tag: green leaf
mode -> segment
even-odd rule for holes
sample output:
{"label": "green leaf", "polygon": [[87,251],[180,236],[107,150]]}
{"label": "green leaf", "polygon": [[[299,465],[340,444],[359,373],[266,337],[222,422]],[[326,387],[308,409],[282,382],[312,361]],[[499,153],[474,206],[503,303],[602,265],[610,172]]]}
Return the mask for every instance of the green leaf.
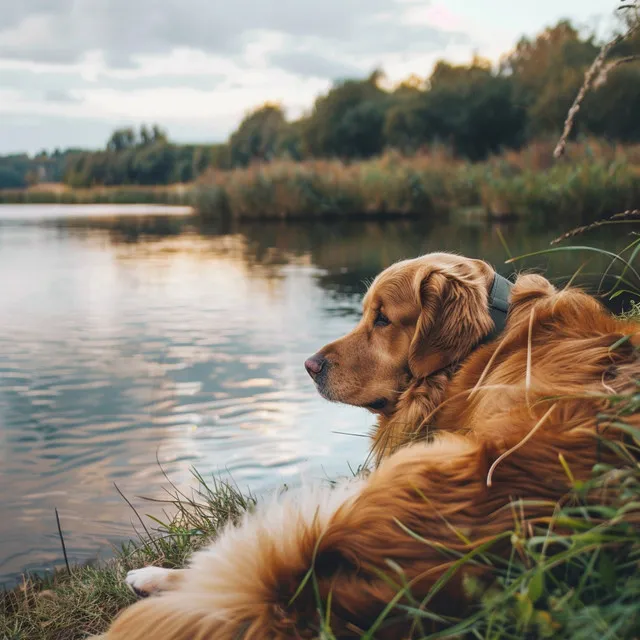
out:
{"label": "green leaf", "polygon": [[534,573],[532,578],[529,583],[528,588],[528,596],[532,603],[537,602],[543,594],[545,585],[544,572],[540,567]]}
{"label": "green leaf", "polygon": [[610,555],[606,553],[601,553],[598,564],[598,571],[603,582],[607,589],[614,590],[616,583],[616,570]]}

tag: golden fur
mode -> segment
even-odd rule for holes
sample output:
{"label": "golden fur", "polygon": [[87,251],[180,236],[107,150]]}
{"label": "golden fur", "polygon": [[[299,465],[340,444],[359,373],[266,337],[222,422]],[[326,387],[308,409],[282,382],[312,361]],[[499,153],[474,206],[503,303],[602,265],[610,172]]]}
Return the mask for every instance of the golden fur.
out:
{"label": "golden fur", "polygon": [[[493,327],[488,308],[488,295],[496,272],[485,262],[445,253],[432,253],[420,258],[399,262],[386,269],[375,279],[363,301],[363,313],[359,323],[350,333],[320,350],[316,356],[325,359],[326,363],[321,375],[315,378],[319,392],[329,400],[370,408],[372,403],[382,400],[386,403],[382,409],[370,409],[380,415],[373,435],[372,452],[377,462],[408,442],[422,437],[429,426],[425,420],[442,400],[452,372],[451,366],[463,360]],[[378,312],[382,312],[392,324],[384,327],[374,325]]]}
{"label": "golden fur", "polygon": [[[324,353],[332,363],[320,390],[333,399],[365,405],[387,397],[373,442],[380,465],[367,477],[338,487],[288,493],[223,532],[207,549],[197,553],[169,590],[134,604],[117,618],[105,637],[109,640],[204,640],[312,638],[319,627],[315,587],[325,603],[331,594],[330,625],[337,638],[357,637],[374,622],[397,592],[398,575],[387,560],[402,568],[414,599],[420,602],[451,563],[438,546],[465,552],[485,540],[513,528],[513,512],[506,506],[516,498],[531,500],[519,513],[526,522],[550,518],[555,504],[571,487],[558,458],[562,454],[576,479],[586,478],[608,449],[598,446],[598,437],[617,438],[615,431],[598,422],[596,416],[610,410],[605,394],[633,389],[640,370],[635,351],[640,326],[611,317],[593,298],[577,290],[556,291],[542,276],[520,275],[513,289],[507,327],[495,341],[475,347],[492,327],[485,308],[492,271],[484,263],[438,254],[393,266],[378,278],[366,296],[362,321],[349,336],[325,348]],[[464,605],[460,570],[428,605],[432,610],[459,613]],[[410,628],[399,611],[394,623],[376,631],[376,638],[406,638]],[[428,423],[432,440],[397,448]],[[382,307],[392,323],[387,326],[373,326],[378,309]],[[450,379],[442,369],[464,361]],[[304,578],[313,565],[315,583]],[[434,374],[442,378],[436,385],[429,378]],[[393,443],[385,429],[393,431]]]}

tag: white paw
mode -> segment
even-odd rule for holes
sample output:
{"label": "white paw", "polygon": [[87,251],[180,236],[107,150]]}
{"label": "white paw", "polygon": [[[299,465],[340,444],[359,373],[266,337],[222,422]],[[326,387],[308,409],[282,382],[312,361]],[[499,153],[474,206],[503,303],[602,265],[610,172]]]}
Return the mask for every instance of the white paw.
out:
{"label": "white paw", "polygon": [[170,577],[174,570],[151,566],[127,572],[125,581],[131,590],[139,596],[147,596],[165,590],[170,582]]}

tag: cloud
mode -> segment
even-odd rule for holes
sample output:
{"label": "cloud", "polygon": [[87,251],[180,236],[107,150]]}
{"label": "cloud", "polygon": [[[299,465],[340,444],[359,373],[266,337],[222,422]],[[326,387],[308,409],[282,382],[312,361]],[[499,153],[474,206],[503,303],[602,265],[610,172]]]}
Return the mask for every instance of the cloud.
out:
{"label": "cloud", "polygon": [[51,89],[44,92],[44,99],[46,102],[69,103],[78,103],[80,99],[73,95],[68,91],[57,89]]}
{"label": "cloud", "polygon": [[[477,45],[451,14],[426,9],[435,4],[426,0],[323,0],[322,4],[305,0],[161,0],[20,0],[3,7],[0,29],[0,121],[15,123],[16,133],[0,135],[1,150],[38,149],[57,139],[56,146],[78,143],[70,123],[76,122],[87,147],[102,146],[109,127],[158,121],[177,140],[224,140],[248,110],[266,101],[281,102],[291,118],[308,110],[317,95],[327,90],[336,79],[367,76],[374,68],[383,68],[392,82],[412,73],[427,74],[436,58],[468,59],[473,47]],[[20,134],[25,142],[15,149]]]}
{"label": "cloud", "polygon": [[467,34],[457,30],[436,28],[425,22],[409,22],[405,15],[411,8],[400,11],[396,10],[369,15],[363,21],[363,27],[356,37],[345,39],[320,38],[313,36],[302,38],[284,37],[281,41],[278,49],[269,54],[269,63],[296,74],[334,79],[347,77],[361,77],[370,73],[373,69],[384,65],[384,61],[391,56],[425,54],[440,51],[454,44],[468,45],[470,39]]}
{"label": "cloud", "polygon": [[89,50],[102,50],[112,66],[128,66],[136,54],[161,54],[180,47],[188,47],[212,53],[240,54],[254,30],[276,31],[295,37],[314,37],[334,39],[357,39],[361,28],[366,25],[371,16],[394,7],[394,0],[325,0],[321,5],[300,0],[279,0],[273,3],[262,0],[163,0],[162,4],[153,0],[22,0],[12,4],[7,13],[4,8],[0,30],[0,57],[24,60],[74,62]]}
{"label": "cloud", "polygon": [[334,79],[341,79],[347,77],[357,77],[363,75],[363,69],[356,65],[342,60],[307,51],[290,50],[276,52],[269,57],[269,62],[279,68],[297,75]]}

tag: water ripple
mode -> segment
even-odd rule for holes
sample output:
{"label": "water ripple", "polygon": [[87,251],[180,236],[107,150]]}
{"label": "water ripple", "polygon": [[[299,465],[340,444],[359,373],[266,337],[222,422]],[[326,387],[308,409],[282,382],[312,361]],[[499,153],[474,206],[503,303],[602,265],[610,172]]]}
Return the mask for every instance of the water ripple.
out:
{"label": "water ripple", "polygon": [[367,415],[320,401],[302,367],[304,359],[330,337],[340,335],[350,322],[325,310],[326,299],[309,265],[294,263],[282,268],[276,283],[260,265],[247,266],[242,237],[218,239],[186,234],[171,242],[104,243],[105,230],[99,225],[74,235],[43,223],[19,224],[3,222],[0,226],[0,482],[0,582],[12,580],[23,569],[39,570],[61,561],[53,508],[58,507],[71,560],[84,561],[109,552],[110,544],[131,536],[131,512],[114,490],[114,481],[145,513],[154,509],[134,496],[162,496],[163,475],[155,460],[181,486],[191,483],[190,468],[195,465],[202,474],[229,473],[240,486],[256,491],[271,489],[306,474],[322,478],[325,465],[346,472],[349,461],[357,465],[365,452],[361,439],[333,435],[331,429],[367,429]]}

